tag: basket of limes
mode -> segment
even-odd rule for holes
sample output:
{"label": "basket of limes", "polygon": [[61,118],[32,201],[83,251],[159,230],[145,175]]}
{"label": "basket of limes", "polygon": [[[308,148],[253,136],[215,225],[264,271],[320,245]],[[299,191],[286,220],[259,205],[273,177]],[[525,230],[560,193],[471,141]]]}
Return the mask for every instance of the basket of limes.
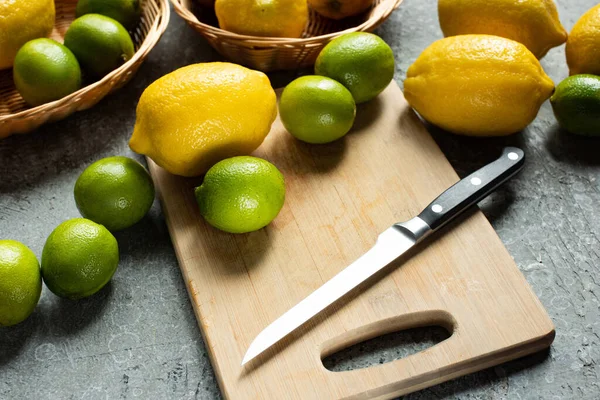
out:
{"label": "basket of limes", "polygon": [[332,40],[346,33],[362,31],[371,32],[387,19],[396,8],[401,4],[403,0],[274,0],[266,4],[258,0],[171,0],[175,10],[187,23],[204,37],[214,49],[230,61],[261,71],[290,70],[311,66],[324,46]]}
{"label": "basket of limes", "polygon": [[[166,29],[170,14],[168,0],[17,0],[0,4],[0,31],[9,33],[0,37],[0,139],[16,133],[26,133],[45,123],[61,119],[75,112],[90,108],[107,95],[121,87],[130,80]],[[23,24],[27,24],[27,29],[23,29]]]}

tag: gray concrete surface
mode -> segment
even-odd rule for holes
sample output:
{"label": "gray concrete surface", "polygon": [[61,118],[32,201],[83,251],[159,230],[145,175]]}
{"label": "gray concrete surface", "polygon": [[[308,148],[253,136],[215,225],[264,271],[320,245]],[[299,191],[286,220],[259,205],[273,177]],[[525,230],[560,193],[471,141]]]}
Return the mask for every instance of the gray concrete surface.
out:
{"label": "gray concrete surface", "polygon": [[[451,136],[431,127],[432,133],[459,173],[463,175],[495,157],[503,144],[519,144],[527,151],[528,161],[523,172],[481,206],[553,319],[558,333],[550,350],[409,395],[405,399],[599,399],[600,325],[600,179],[600,141],[569,136],[559,130],[547,102],[534,123],[523,133],[504,139],[476,139]],[[135,227],[118,234],[122,262],[111,284],[96,296],[77,302],[63,301],[44,289],[41,302],[31,318],[19,326],[0,329],[0,399],[217,399],[221,397],[182,280],[158,202],[147,217]],[[121,154],[142,160],[128,149],[127,142],[134,123],[136,102],[144,88],[155,79],[185,64],[218,59],[218,55],[174,13],[167,33],[131,83],[93,108],[31,134],[0,141],[0,237],[24,241],[39,257],[46,237],[61,221],[78,216],[71,191],[78,174],[92,161],[107,156]],[[401,83],[410,64],[427,45],[440,36],[434,0],[407,0],[377,32],[394,48],[397,61],[396,80]],[[407,335],[389,335],[379,341],[367,343],[328,360],[328,366],[337,370],[385,362],[441,339],[439,333],[418,331]],[[580,14],[595,4],[595,0],[560,0],[559,7],[562,21],[569,30]],[[541,63],[556,83],[567,76],[563,47],[552,50]],[[274,84],[283,85],[293,74],[273,74]]]}

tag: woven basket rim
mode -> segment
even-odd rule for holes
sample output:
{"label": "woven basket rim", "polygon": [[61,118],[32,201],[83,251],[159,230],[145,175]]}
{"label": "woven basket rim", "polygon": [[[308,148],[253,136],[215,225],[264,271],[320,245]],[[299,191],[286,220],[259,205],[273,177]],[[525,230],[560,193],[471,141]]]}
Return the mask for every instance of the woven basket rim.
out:
{"label": "woven basket rim", "polygon": [[112,71],[97,82],[87,85],[76,91],[60,99],[14,113],[10,114],[0,115],[0,123],[8,120],[17,119],[26,119],[37,113],[46,112],[71,102],[75,99],[84,95],[110,82],[115,77],[123,73],[136,63],[141,58],[145,57],[149,51],[153,48],[160,39],[167,27],[170,17],[170,9],[168,0],[152,0],[160,6],[160,13],[154,21],[141,45],[132,58],[118,68]]}
{"label": "woven basket rim", "polygon": [[274,45],[278,46],[293,45],[303,45],[323,42],[339,36],[343,34],[359,31],[364,31],[372,27],[377,25],[388,17],[395,9],[399,7],[403,0],[393,0],[387,1],[388,7],[379,18],[370,18],[359,25],[340,31],[312,37],[304,38],[296,38],[264,37],[238,34],[224,30],[202,22],[187,8],[181,2],[181,0],[171,0],[176,12],[186,21],[204,30],[222,38],[227,38],[233,40],[242,41],[250,45],[265,46]]}

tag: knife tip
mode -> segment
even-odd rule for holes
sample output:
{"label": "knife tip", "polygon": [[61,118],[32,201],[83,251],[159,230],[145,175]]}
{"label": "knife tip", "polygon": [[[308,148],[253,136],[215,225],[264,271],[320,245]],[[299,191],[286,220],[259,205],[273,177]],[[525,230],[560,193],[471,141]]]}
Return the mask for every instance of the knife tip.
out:
{"label": "knife tip", "polygon": [[250,362],[251,356],[250,358],[247,352],[244,356],[244,357],[241,363],[241,366],[244,366],[249,360]]}
{"label": "knife tip", "polygon": [[264,351],[265,347],[261,346],[259,342],[259,344],[257,344],[257,339],[259,339],[260,335],[251,343],[251,344],[245,354],[241,363],[241,366],[243,366],[255,358]]}

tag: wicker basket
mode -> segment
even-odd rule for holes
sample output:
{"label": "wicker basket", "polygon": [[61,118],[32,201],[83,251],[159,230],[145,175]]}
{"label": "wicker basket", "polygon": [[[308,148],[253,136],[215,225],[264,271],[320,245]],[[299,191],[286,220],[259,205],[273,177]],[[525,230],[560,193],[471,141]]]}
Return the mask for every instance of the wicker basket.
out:
{"label": "wicker basket", "polygon": [[[140,23],[132,33],[136,51],[133,58],[101,79],[59,100],[31,108],[26,105],[14,86],[11,69],[0,71],[0,139],[16,133],[25,133],[35,129],[45,123],[62,119],[75,112],[87,109],[93,106],[108,94],[120,88],[132,78],[150,51],[156,44],[167,27],[170,14],[168,0],[142,0],[142,17]],[[55,27],[50,37],[61,42],[70,24],[75,18],[75,8],[78,0],[55,0],[56,12]]]}
{"label": "wicker basket", "polygon": [[372,31],[388,18],[394,9],[399,6],[402,0],[375,0],[372,8],[361,15],[336,21],[321,16],[314,11],[310,9],[309,21],[302,38],[281,38],[240,35],[220,29],[212,8],[198,5],[200,0],[171,0],[177,13],[191,26],[197,31],[224,57],[236,63],[263,71],[290,70],[313,65],[321,49],[331,40],[345,33],[360,31]]}

